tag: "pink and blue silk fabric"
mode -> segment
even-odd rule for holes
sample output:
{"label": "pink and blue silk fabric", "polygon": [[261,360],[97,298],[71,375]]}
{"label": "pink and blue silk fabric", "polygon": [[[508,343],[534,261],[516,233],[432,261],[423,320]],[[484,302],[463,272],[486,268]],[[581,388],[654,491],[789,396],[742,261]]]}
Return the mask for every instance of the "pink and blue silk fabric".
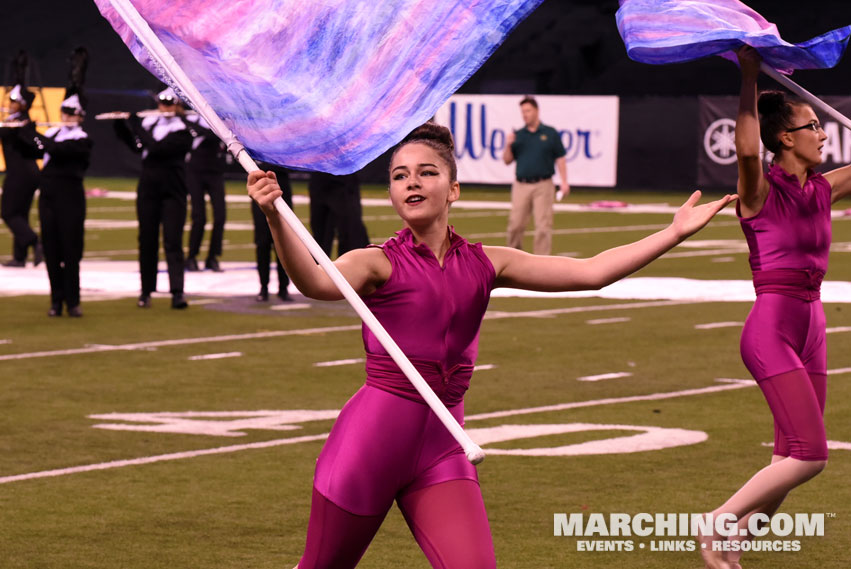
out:
{"label": "pink and blue silk fabric", "polygon": [[[543,0],[246,0],[130,0],[214,110],[232,130],[254,158],[294,168],[341,174],[356,171],[402,139],[406,134],[428,119],[481,65],[508,35]],[[151,59],[143,45],[106,0],[94,1],[139,62],[167,83],[174,85]]]}
{"label": "pink and blue silk fabric", "polygon": [[[656,64],[681,63],[715,54],[736,61],[733,51],[744,45],[750,45],[757,50],[768,65],[784,73],[790,73],[796,69],[832,68],[841,59],[851,34],[851,25],[839,28],[799,44],[788,43],[780,37],[777,27],[738,0],[622,0],[615,19],[630,58],[643,63]],[[802,4],[800,8],[803,14],[815,7]]]}

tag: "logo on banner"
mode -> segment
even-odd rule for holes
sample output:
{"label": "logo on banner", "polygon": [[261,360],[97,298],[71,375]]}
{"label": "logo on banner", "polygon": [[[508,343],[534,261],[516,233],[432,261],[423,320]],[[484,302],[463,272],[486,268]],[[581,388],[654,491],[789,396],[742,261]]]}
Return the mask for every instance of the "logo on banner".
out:
{"label": "logo on banner", "polygon": [[728,165],[736,162],[735,133],[735,121],[728,118],[720,118],[709,125],[704,136],[704,149],[707,155],[714,162],[723,165]]}

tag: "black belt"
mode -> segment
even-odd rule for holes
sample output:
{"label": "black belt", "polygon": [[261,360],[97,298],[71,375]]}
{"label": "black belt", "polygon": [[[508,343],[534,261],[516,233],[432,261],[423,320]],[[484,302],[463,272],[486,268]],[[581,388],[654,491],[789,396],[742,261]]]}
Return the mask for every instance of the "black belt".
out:
{"label": "black belt", "polygon": [[549,179],[551,177],[533,177],[529,178],[517,178],[518,182],[530,184],[537,183],[541,181]]}

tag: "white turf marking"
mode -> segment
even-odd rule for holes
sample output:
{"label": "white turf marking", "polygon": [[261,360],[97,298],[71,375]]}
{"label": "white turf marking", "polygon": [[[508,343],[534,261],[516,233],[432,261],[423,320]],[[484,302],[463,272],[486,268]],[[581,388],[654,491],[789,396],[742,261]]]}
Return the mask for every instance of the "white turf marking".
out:
{"label": "white turf marking", "polygon": [[311,307],[311,304],[307,303],[295,303],[287,302],[289,303],[273,305],[268,308],[271,310],[280,311],[297,310],[306,309]]}
{"label": "white turf marking", "polygon": [[0,361],[93,353],[109,351],[140,350],[153,349],[161,347],[204,343],[238,341],[299,335],[325,334],[333,332],[356,331],[361,330],[361,324],[356,325],[264,332],[229,335],[169,340],[117,345],[98,345],[74,349],[0,355]]}
{"label": "white turf marking", "polygon": [[328,367],[348,365],[356,364],[365,362],[365,358],[352,358],[350,359],[346,359],[329,361],[319,362],[313,363],[314,367]]}
{"label": "white turf marking", "polygon": [[230,453],[254,449],[262,449],[285,445],[322,440],[328,437],[328,433],[324,434],[291,438],[208,449],[167,454],[133,459],[108,462],[11,476],[0,477],[0,484],[33,479],[52,477],[131,466],[210,455]]}
{"label": "white turf marking", "polygon": [[629,377],[633,375],[631,372],[615,372],[609,373],[595,375],[585,376],[577,378],[578,381],[593,382],[610,379],[613,379]]}
{"label": "white turf marking", "polygon": [[610,310],[619,310],[671,306],[686,304],[695,304],[701,301],[662,300],[658,301],[641,302],[601,305],[597,305],[530,311],[510,312],[502,311],[488,311],[485,316],[485,319],[518,318],[535,318],[552,317],[564,314],[591,312]]}
{"label": "white turf marking", "polygon": [[[169,460],[174,460],[214,454],[220,454],[252,449],[258,449],[303,442],[321,440],[327,437],[326,433],[319,435],[291,438],[255,443],[161,455],[53,470],[4,477],[0,477],[0,484],[39,478],[51,477],[128,466],[147,464]],[[477,414],[465,417],[465,421],[470,421],[587,407],[644,401],[662,400],[739,389],[755,385],[754,381],[740,380],[724,380],[732,383],[725,385],[646,395],[576,402],[547,406]],[[237,416],[245,416],[246,412],[235,412]],[[287,413],[282,411],[274,412],[260,412],[261,413]],[[103,417],[114,416],[114,413]],[[219,412],[215,416],[222,416]]]}
{"label": "white turf marking", "polygon": [[[354,325],[252,333],[233,335],[178,339],[119,345],[89,345],[83,348],[0,355],[0,361],[72,355],[128,350],[148,350],[170,346],[270,338],[286,336],[321,334],[361,330],[361,324]],[[485,316],[486,319],[517,318],[526,318],[540,316],[550,317],[561,314],[596,311],[669,306],[695,303],[690,301],[654,301],[577,307],[538,311],[512,312],[488,311]]]}
{"label": "white turf marking", "polygon": [[487,454],[496,455],[531,456],[572,456],[633,453],[695,444],[708,440],[708,435],[702,431],[645,426],[606,424],[570,423],[566,424],[505,425],[495,427],[466,430],[473,440],[480,445],[526,438],[577,432],[618,430],[638,431],[640,434],[547,448],[530,448],[508,449],[490,448],[486,449]]}
{"label": "white turf marking", "polygon": [[109,421],[125,421],[121,423],[100,423],[92,426],[99,429],[200,435],[230,437],[246,436],[245,429],[260,430],[289,431],[301,429],[300,423],[335,419],[339,415],[339,410],[294,410],[276,411],[260,410],[262,411],[188,412],[137,413],[115,413],[91,415],[88,418]]}
{"label": "white turf marking", "polygon": [[[312,365],[315,367],[328,367],[349,365],[362,363],[365,362],[365,358],[350,358],[352,359],[332,360],[334,361],[317,362]],[[493,364],[483,364],[474,366],[474,371],[481,371],[495,369],[497,366]]]}
{"label": "white turf marking", "polygon": [[618,323],[627,322],[631,321],[631,317],[617,317],[615,318],[611,318],[597,319],[587,320],[586,324],[592,325],[596,325]]}
{"label": "white turf marking", "polygon": [[730,384],[654,394],[575,402],[521,409],[476,414],[476,415],[465,416],[465,421],[497,418],[536,413],[560,411],[570,409],[643,401],[651,401],[660,400],[733,390],[755,386],[756,382],[749,380],[727,380]]}
{"label": "white turf marking", "polygon": [[[701,257],[705,256],[728,255],[731,253],[736,253],[736,251],[729,249],[711,249],[707,250],[674,252],[665,253],[661,258],[680,258]],[[748,252],[746,251],[740,251],[740,253],[745,254]]]}
{"label": "white turf marking", "polygon": [[9,339],[0,339],[0,345],[11,344],[13,340]]}
{"label": "white turf marking", "polygon": [[851,331],[851,327],[847,326],[843,326],[845,327],[836,327],[828,328],[826,329],[826,333],[830,334],[831,333],[838,333],[847,332]]}
{"label": "white turf marking", "polygon": [[189,357],[188,360],[192,361],[224,359],[227,358],[240,357],[244,354],[241,352],[227,352],[225,353],[221,353],[198,355]]}
{"label": "white turf marking", "polygon": [[192,306],[197,306],[213,304],[218,304],[222,302],[222,299],[210,298],[204,299],[192,299],[189,301]]}
{"label": "white turf marking", "polygon": [[847,367],[849,368],[839,368],[831,370],[827,370],[827,374],[830,375],[838,375],[842,374],[851,373],[851,367]]}
{"label": "white turf marking", "polygon": [[726,322],[718,322],[714,323],[698,324],[694,326],[695,329],[702,330],[715,329],[719,328],[734,327],[741,327],[745,324],[742,322],[737,322],[730,321]]}

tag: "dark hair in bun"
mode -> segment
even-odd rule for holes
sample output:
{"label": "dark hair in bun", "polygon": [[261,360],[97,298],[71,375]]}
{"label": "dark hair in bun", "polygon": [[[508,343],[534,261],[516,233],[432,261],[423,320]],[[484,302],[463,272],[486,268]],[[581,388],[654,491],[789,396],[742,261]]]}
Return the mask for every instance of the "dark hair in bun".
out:
{"label": "dark hair in bun", "polygon": [[457,179],[457,167],[454,152],[454,143],[451,132],[448,128],[430,121],[418,127],[411,132],[402,140],[394,151],[391,160],[391,164],[396,154],[400,149],[408,144],[415,143],[423,144],[435,150],[443,161],[449,166],[450,172],[450,181],[454,183]]}
{"label": "dark hair in bun", "polygon": [[760,132],[763,145],[775,155],[782,149],[779,139],[781,134],[793,126],[792,119],[795,107],[806,104],[804,101],[783,91],[763,91],[759,97],[757,106],[760,117]]}

